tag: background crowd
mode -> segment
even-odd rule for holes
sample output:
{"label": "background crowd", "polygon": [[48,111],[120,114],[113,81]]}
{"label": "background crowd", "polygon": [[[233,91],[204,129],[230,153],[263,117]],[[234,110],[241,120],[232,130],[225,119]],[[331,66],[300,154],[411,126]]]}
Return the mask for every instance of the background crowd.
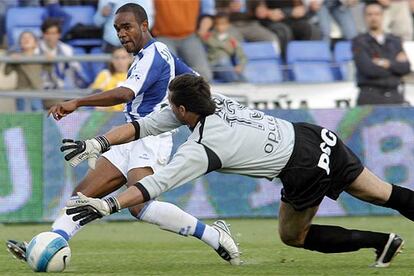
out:
{"label": "background crowd", "polygon": [[[263,42],[271,45],[275,54],[275,63],[281,70],[281,76],[272,81],[293,81],[301,79],[293,77],[295,63],[291,48],[296,41],[314,41],[325,43],[331,52],[340,41],[352,42],[352,54],[355,61],[357,85],[369,95],[367,99],[358,100],[358,104],[373,103],[404,103],[404,98],[396,100],[395,93],[401,93],[401,77],[410,72],[408,59],[402,48],[402,41],[413,41],[414,0],[197,0],[177,1],[169,0],[8,0],[0,2],[0,44],[3,52],[15,59],[24,56],[44,56],[51,61],[57,56],[69,57],[79,54],[112,54],[110,64],[96,63],[68,62],[0,64],[0,74],[5,78],[14,71],[18,78],[14,89],[28,90],[51,89],[91,88],[95,91],[104,91],[115,86],[124,79],[131,58],[121,48],[113,26],[114,12],[127,2],[134,2],[144,7],[148,14],[152,35],[158,40],[168,45],[171,51],[211,82],[249,82],[256,77],[250,77],[248,65],[259,54],[245,45],[250,42]],[[42,7],[41,24],[25,24],[24,19],[14,19],[15,28],[11,28],[10,11],[27,7]],[[91,7],[87,25],[71,7]],[[50,103],[34,99],[31,103],[31,110],[45,109]],[[334,59],[328,59],[330,70],[334,67],[340,73],[342,68],[336,64]],[[368,11],[365,7],[372,3],[379,3],[378,7]],[[344,80],[345,76],[336,76],[333,69],[332,80]],[[22,101],[17,101],[17,109],[23,110]],[[378,93],[382,99],[370,102]],[[120,110],[119,106],[110,110]]]}

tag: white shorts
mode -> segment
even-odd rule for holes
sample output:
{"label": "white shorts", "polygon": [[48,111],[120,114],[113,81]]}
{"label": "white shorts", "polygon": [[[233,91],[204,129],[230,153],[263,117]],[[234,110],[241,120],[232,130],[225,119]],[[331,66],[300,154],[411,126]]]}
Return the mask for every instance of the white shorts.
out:
{"label": "white shorts", "polygon": [[150,167],[155,171],[166,165],[169,161],[172,149],[172,135],[164,133],[158,136],[150,136],[125,144],[112,146],[110,150],[106,152],[102,155],[120,170],[127,179],[127,172],[135,168]]}

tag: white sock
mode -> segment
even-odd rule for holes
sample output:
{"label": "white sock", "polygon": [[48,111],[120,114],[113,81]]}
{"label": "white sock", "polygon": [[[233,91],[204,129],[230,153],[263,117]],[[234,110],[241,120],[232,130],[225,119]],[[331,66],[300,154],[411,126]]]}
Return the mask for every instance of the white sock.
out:
{"label": "white sock", "polygon": [[70,239],[84,226],[79,226],[79,222],[74,222],[72,219],[73,215],[70,216],[66,214],[66,208],[62,208],[60,215],[58,217],[54,222],[52,226],[52,232],[58,233],[68,241]]}
{"label": "white sock", "polygon": [[157,201],[149,201],[141,211],[137,218],[143,221],[153,224],[158,225],[161,229],[166,230],[185,236],[191,235],[203,241],[207,244],[217,250],[219,246],[219,232],[212,227],[203,223],[193,216],[185,212],[177,206],[170,203]]}

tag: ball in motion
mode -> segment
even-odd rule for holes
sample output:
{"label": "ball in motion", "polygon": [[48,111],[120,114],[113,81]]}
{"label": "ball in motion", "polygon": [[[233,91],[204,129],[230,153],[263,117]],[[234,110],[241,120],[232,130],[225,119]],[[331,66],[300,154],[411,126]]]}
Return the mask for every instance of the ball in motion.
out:
{"label": "ball in motion", "polygon": [[56,233],[52,232],[42,232],[34,237],[30,242],[27,247],[26,255],[27,257],[27,262],[32,269],[37,272],[62,272],[70,262],[71,255],[71,251],[67,242],[62,236]]}

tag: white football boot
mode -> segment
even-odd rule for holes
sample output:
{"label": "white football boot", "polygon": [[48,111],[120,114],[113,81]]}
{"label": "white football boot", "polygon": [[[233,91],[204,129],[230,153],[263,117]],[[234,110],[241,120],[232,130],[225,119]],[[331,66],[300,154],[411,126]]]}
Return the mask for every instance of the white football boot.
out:
{"label": "white football boot", "polygon": [[236,241],[232,238],[230,230],[228,226],[224,220],[218,220],[213,223],[212,227],[219,232],[219,247],[216,251],[223,259],[227,261],[233,265],[241,265],[240,257],[240,253]]}

